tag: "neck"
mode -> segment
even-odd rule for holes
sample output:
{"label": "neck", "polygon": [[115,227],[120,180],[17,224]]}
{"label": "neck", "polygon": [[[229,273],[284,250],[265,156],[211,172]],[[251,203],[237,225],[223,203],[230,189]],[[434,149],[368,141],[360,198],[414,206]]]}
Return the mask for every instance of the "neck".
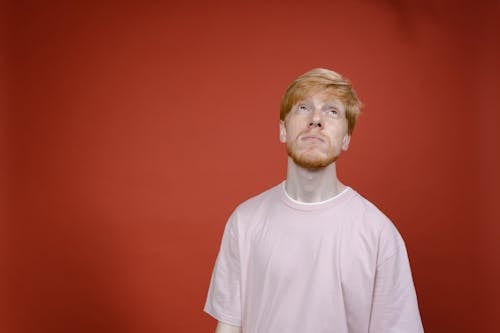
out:
{"label": "neck", "polygon": [[287,177],[285,187],[288,194],[295,200],[308,203],[324,201],[336,195],[347,187],[339,181],[337,177],[335,162],[324,168],[316,170],[305,169],[305,168],[298,166],[289,156],[288,160]]}

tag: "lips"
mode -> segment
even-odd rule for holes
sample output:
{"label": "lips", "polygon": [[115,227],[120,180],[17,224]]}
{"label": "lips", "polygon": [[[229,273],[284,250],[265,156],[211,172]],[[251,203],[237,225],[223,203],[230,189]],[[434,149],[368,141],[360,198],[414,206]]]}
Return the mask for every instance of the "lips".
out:
{"label": "lips", "polygon": [[306,135],[301,138],[301,141],[314,142],[322,142],[326,141],[321,137],[316,135]]}

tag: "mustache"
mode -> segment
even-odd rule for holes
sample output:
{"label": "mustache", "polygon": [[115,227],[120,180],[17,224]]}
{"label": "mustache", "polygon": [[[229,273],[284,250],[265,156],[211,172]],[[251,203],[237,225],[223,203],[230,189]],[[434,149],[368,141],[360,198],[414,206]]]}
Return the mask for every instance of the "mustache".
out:
{"label": "mustache", "polygon": [[309,138],[317,138],[323,141],[324,142],[328,142],[328,137],[320,133],[313,132],[312,130],[306,130],[301,132],[297,135],[296,140],[304,139]]}

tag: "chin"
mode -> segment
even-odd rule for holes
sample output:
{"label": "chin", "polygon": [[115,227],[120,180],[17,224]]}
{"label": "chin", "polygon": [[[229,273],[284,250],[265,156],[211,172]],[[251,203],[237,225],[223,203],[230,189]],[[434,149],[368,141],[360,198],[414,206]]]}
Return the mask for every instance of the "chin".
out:
{"label": "chin", "polygon": [[339,155],[332,150],[323,151],[317,147],[303,147],[297,146],[291,143],[287,143],[286,148],[288,155],[297,165],[306,169],[313,170],[318,170],[324,168],[328,166],[336,161]]}
{"label": "chin", "polygon": [[330,165],[336,161],[337,156],[310,156],[310,154],[296,154],[292,152],[289,152],[289,156],[291,157],[295,164],[306,169],[313,170],[318,170],[326,167]]}

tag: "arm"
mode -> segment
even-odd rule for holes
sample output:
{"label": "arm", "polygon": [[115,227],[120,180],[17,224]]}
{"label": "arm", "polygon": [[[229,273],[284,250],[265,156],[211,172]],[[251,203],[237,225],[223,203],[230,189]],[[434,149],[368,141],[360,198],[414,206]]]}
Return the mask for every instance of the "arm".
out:
{"label": "arm", "polygon": [[215,333],[242,333],[241,327],[239,327],[227,324],[224,323],[219,321],[215,331]]}
{"label": "arm", "polygon": [[416,333],[423,333],[423,329],[420,317],[417,300],[409,264],[405,248],[402,246],[393,256],[389,258],[377,268],[373,296],[371,320],[370,321],[369,333],[391,333],[395,332]]}
{"label": "arm", "polygon": [[241,310],[240,281],[241,277],[238,238],[236,227],[236,213],[234,212],[231,216],[225,228],[219,253],[213,271],[204,311],[219,321],[216,331],[216,333],[241,333]]}

